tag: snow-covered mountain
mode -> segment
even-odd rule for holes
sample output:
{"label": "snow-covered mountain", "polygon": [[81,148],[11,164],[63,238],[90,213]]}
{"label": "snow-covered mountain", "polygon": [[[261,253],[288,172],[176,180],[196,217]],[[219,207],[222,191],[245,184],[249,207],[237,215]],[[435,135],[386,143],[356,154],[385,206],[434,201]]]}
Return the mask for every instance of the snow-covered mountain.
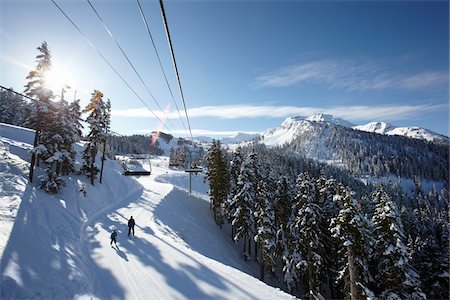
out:
{"label": "snow-covered mountain", "polygon": [[272,128],[265,131],[261,134],[263,142],[267,145],[275,146],[278,145],[283,145],[292,141],[301,134],[305,134],[313,131],[315,123],[324,123],[349,127],[355,126],[353,124],[345,120],[335,117],[331,115],[321,114],[315,114],[308,117],[299,116],[291,117],[286,118],[283,122],[279,127]]}
{"label": "snow-covered mountain", "polygon": [[449,138],[426,129],[412,126],[408,127],[396,127],[388,123],[382,122],[373,122],[363,125],[355,125],[345,120],[330,115],[318,113],[308,117],[303,117],[299,116],[286,118],[280,126],[266,130],[261,134],[263,138],[263,142],[268,145],[282,145],[291,142],[298,136],[306,133],[312,130],[315,123],[338,125],[363,131],[381,134],[402,136],[434,142],[448,143]]}
{"label": "snow-covered mountain", "polygon": [[324,122],[332,124],[339,125],[347,127],[351,127],[355,125],[352,123],[340,118],[331,115],[319,113],[317,113],[305,118],[306,121],[319,122]]}
{"label": "snow-covered mountain", "polygon": [[363,131],[389,135],[397,135],[402,136],[434,142],[448,142],[448,137],[438,134],[430,130],[414,126],[404,127],[396,127],[390,124],[382,122],[371,122],[365,125],[353,126],[354,129]]}
{"label": "snow-covered mountain", "polygon": [[382,134],[386,134],[386,133],[394,128],[392,125],[384,122],[371,122],[365,125],[358,125],[353,127],[354,129],[368,132],[372,132]]}
{"label": "snow-covered mountain", "polygon": [[256,134],[242,133],[241,132],[236,135],[237,136],[231,137],[225,137],[221,139],[220,138],[221,143],[228,144],[233,144],[258,140],[260,139],[260,134]]}
{"label": "snow-covered mountain", "polygon": [[[229,137],[216,138],[215,140],[219,140],[222,144],[234,144],[247,142],[252,141],[259,140],[261,136],[257,133],[245,133],[239,132],[237,135]],[[193,139],[201,144],[213,143],[211,142],[215,139],[214,138],[206,136],[198,136]]]}

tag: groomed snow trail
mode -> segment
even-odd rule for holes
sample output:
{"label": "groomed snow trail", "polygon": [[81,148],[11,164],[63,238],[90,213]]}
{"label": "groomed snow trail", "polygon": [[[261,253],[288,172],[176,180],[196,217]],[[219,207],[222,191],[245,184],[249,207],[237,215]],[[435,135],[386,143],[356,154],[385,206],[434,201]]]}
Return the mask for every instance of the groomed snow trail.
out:
{"label": "groomed snow trail", "polygon": [[[88,255],[96,265],[93,269],[104,269],[103,276],[91,276],[90,291],[77,297],[81,298],[90,297],[116,299],[290,299],[294,297],[261,282],[257,279],[231,266],[238,266],[245,269],[245,265],[235,253],[213,222],[206,201],[190,196],[184,191],[168,183],[158,182],[158,177],[169,178],[179,178],[183,175],[187,182],[188,176],[167,169],[164,163],[158,163],[164,167],[153,167],[152,176],[136,178],[144,189],[140,197],[131,201],[124,206],[106,215],[98,214],[98,219],[86,228],[86,235],[84,239],[88,244]],[[127,222],[131,215],[136,220],[135,237],[127,237]],[[109,245],[110,233],[113,226],[119,229],[117,248]]]}
{"label": "groomed snow trail", "polygon": [[[71,175],[66,178],[68,184],[58,194],[50,195],[40,190],[38,177],[44,170],[36,168],[35,183],[28,182],[28,169],[34,132],[22,128],[0,123],[0,299],[200,299],[288,299],[293,297],[256,279],[248,274],[257,274],[254,263],[246,263],[242,258],[241,248],[236,246],[230,238],[228,229],[221,230],[214,223],[206,196],[207,188],[201,176],[193,176],[193,196],[188,195],[188,177],[185,172],[168,170],[168,157],[157,158],[152,161],[153,171],[151,176],[136,178],[122,176],[122,167],[115,161],[106,160],[103,183],[92,186],[84,175]],[[126,223],[131,215],[136,219],[136,236],[128,240]],[[110,247],[110,233],[113,226],[119,229],[118,247]],[[85,188],[86,194],[80,191],[80,187]],[[76,148],[81,152],[81,144]]]}

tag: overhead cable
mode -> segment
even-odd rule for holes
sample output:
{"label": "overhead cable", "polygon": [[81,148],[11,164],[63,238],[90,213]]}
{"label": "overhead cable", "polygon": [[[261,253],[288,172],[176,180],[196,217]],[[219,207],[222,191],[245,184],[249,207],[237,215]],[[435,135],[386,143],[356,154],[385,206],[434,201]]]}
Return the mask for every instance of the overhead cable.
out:
{"label": "overhead cable", "polygon": [[191,138],[193,140],[192,132],[188,115],[185,101],[184,96],[182,89],[180,78],[176,62],[172,44],[168,25],[165,12],[164,7],[162,0],[160,0],[160,6],[162,14],[163,21],[165,28],[166,34],[170,49],[172,58],[172,60],[175,70],[177,78],[179,88],[184,107],[186,117],[188,125]]}
{"label": "overhead cable", "polygon": [[146,103],[136,92],[130,85],[120,74],[114,67],[98,49],[92,44],[88,38],[71,19],[57,3],[53,0],[51,0],[52,2],[61,12],[78,31],[84,38],[88,43],[102,58],[108,65],[119,77],[134,94],[147,108],[161,123],[166,129],[170,131],[170,130],[165,124],[153,111]]}
{"label": "overhead cable", "polygon": [[107,32],[111,38],[116,44],[126,59],[129,64],[132,68],[149,94],[160,110],[166,117],[167,120],[171,125],[174,129],[176,129],[164,112],[163,108],[160,105],[156,99],[139,73],[136,69],[131,61],[117,40],[109,29],[106,24],[101,17],[96,9],[95,9],[90,0],[86,0],[96,15],[99,19],[102,25]]}
{"label": "overhead cable", "polygon": [[146,18],[142,8],[139,0],[137,0],[137,4],[140,12],[140,14],[152,43],[154,49],[159,62],[159,64],[164,76],[166,84],[168,88],[176,108],[181,121],[184,129],[186,129],[186,128],[177,104],[174,98],[174,96],[172,90],[170,86],[165,72],[158,52],[152,35]]}

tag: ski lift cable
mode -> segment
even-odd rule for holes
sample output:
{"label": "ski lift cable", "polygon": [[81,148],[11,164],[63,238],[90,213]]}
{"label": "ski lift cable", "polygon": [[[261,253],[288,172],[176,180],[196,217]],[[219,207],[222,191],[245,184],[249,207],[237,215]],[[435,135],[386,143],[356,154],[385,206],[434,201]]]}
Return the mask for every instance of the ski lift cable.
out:
{"label": "ski lift cable", "polygon": [[190,134],[192,141],[193,139],[192,132],[188,115],[184,96],[182,88],[179,74],[176,62],[169,30],[168,24],[162,0],[160,0],[160,5],[163,21],[170,50],[173,64],[176,73],[178,84],[178,85],[183,103],[184,108],[187,121]]}
{"label": "ski lift cable", "polygon": [[159,103],[151,92],[148,86],[143,79],[121,46],[117,40],[109,29],[106,24],[101,17],[98,12],[92,4],[90,0],[86,0],[100,21],[102,25],[109,35],[111,39],[115,42],[117,46],[120,50],[133,70],[140,80],[149,94],[160,110],[162,114],[164,114],[169,124],[176,130],[175,126],[172,124],[170,120],[165,113],[163,109],[160,105]]}
{"label": "ski lift cable", "polygon": [[53,0],[51,0],[52,2],[61,12],[77,30],[84,38],[87,42],[102,58],[108,65],[133,93],[146,107],[161,123],[166,129],[170,131],[170,130],[160,118],[153,111],[147,104],[136,92],[130,85],[120,74],[114,67],[106,58],[91,42],[85,34],[81,30],[71,19],[57,3]]}
{"label": "ski lift cable", "polygon": [[165,72],[158,52],[149,26],[139,0],[137,0],[137,3],[140,13],[142,19],[146,28],[148,34],[152,43],[154,49],[161,69],[163,73],[165,81],[171,95],[173,101],[177,110],[178,114],[184,129],[186,130],[185,124],[182,117],[178,106],[175,100],[172,90],[170,86]]}

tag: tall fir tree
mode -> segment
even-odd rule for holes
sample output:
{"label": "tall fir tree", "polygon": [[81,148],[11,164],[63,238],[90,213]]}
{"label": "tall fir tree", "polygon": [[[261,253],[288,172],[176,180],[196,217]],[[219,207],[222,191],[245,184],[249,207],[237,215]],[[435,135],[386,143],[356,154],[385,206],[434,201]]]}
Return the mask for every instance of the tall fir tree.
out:
{"label": "tall fir tree", "polygon": [[37,64],[34,70],[30,71],[26,78],[28,82],[25,86],[25,94],[34,99],[32,102],[32,107],[31,114],[27,121],[27,125],[31,128],[40,131],[48,130],[48,122],[51,118],[51,116],[55,109],[53,104],[50,100],[54,98],[53,92],[47,87],[46,78],[46,73],[52,68],[51,55],[46,41],[44,41],[37,49],[39,53],[36,57]]}
{"label": "tall fir tree", "polygon": [[299,251],[303,259],[296,267],[300,268],[307,279],[309,294],[315,297],[320,297],[322,293],[321,286],[324,270],[323,271],[324,259],[324,249],[325,249],[323,233],[319,225],[322,215],[322,210],[315,195],[315,188],[314,183],[307,173],[301,173],[297,179],[297,188],[298,192],[295,201],[293,219],[290,225],[290,229],[299,241]]}
{"label": "tall fir tree", "polygon": [[[240,239],[244,239],[244,255],[245,259],[249,259],[250,243],[251,237],[255,235],[255,225],[254,210],[257,199],[257,187],[258,183],[261,179],[261,172],[256,151],[252,150],[248,155],[242,164],[237,184],[237,192],[230,205],[230,209],[235,212],[232,217],[232,224],[236,229],[234,240],[236,241]],[[248,241],[248,247],[246,246]]]}
{"label": "tall fir tree", "polygon": [[384,190],[382,186],[379,186],[371,197],[376,205],[374,215],[372,219],[374,230],[374,236],[376,240],[374,251],[373,259],[376,263],[376,268],[377,272],[375,276],[377,284],[377,290],[381,298],[390,299],[425,299],[426,297],[420,288],[421,284],[419,276],[415,270],[411,266],[408,255],[408,249],[405,243],[405,237],[402,224],[398,210],[395,204]]}
{"label": "tall fir tree", "polygon": [[369,222],[361,210],[361,206],[352,196],[350,190],[344,190],[343,199],[343,207],[339,212],[338,217],[331,219],[330,227],[334,238],[336,238],[340,246],[339,254],[343,263],[340,267],[338,280],[344,281],[345,297],[353,300],[365,298],[373,298],[374,294],[369,287],[371,283],[371,276],[369,272],[369,260],[370,250],[373,243],[371,236],[372,233],[369,226]]}
{"label": "tall fir tree", "polygon": [[276,263],[276,227],[273,203],[274,193],[266,179],[259,182],[257,186],[257,200],[255,208],[256,234],[254,238],[259,247],[260,267],[260,279],[264,281],[264,275],[265,267],[268,267],[274,274]]}
{"label": "tall fir tree", "polygon": [[228,192],[229,180],[227,165],[224,155],[222,151],[220,141],[214,141],[208,152],[206,160],[207,166],[206,178],[209,182],[210,189],[209,190],[209,194],[211,201],[211,207],[213,211],[215,221],[217,225],[222,226],[224,219],[224,206],[227,199]]}
{"label": "tall fir tree", "polygon": [[88,141],[85,145],[83,153],[83,163],[80,171],[89,177],[93,186],[94,182],[100,170],[95,164],[97,154],[99,150],[99,146],[106,140],[106,133],[107,119],[105,111],[106,109],[103,99],[103,93],[97,90],[94,90],[90,102],[84,111],[90,113],[86,120],[89,125],[90,131],[87,137]]}
{"label": "tall fir tree", "polygon": [[232,160],[230,164],[229,179],[229,191],[227,201],[227,211],[226,216],[230,223],[231,222],[231,218],[234,212],[229,209],[230,204],[232,201],[237,192],[237,185],[238,179],[240,172],[243,159],[241,152],[242,147],[237,147],[232,156]]}
{"label": "tall fir tree", "polygon": [[63,120],[62,122],[58,115],[61,111],[61,105],[52,101],[54,94],[47,86],[46,78],[46,74],[51,68],[51,56],[46,42],[43,42],[41,46],[37,48],[40,53],[36,57],[37,66],[34,70],[30,71],[26,78],[28,82],[25,86],[25,93],[32,98],[32,107],[30,115],[25,124],[36,130],[37,137],[35,145],[31,152],[33,156],[31,169],[34,169],[35,158],[46,163],[46,169],[44,174],[40,176],[41,188],[50,193],[56,193],[65,183],[61,176],[61,163],[66,153],[63,149],[63,138],[60,131],[64,128]]}

